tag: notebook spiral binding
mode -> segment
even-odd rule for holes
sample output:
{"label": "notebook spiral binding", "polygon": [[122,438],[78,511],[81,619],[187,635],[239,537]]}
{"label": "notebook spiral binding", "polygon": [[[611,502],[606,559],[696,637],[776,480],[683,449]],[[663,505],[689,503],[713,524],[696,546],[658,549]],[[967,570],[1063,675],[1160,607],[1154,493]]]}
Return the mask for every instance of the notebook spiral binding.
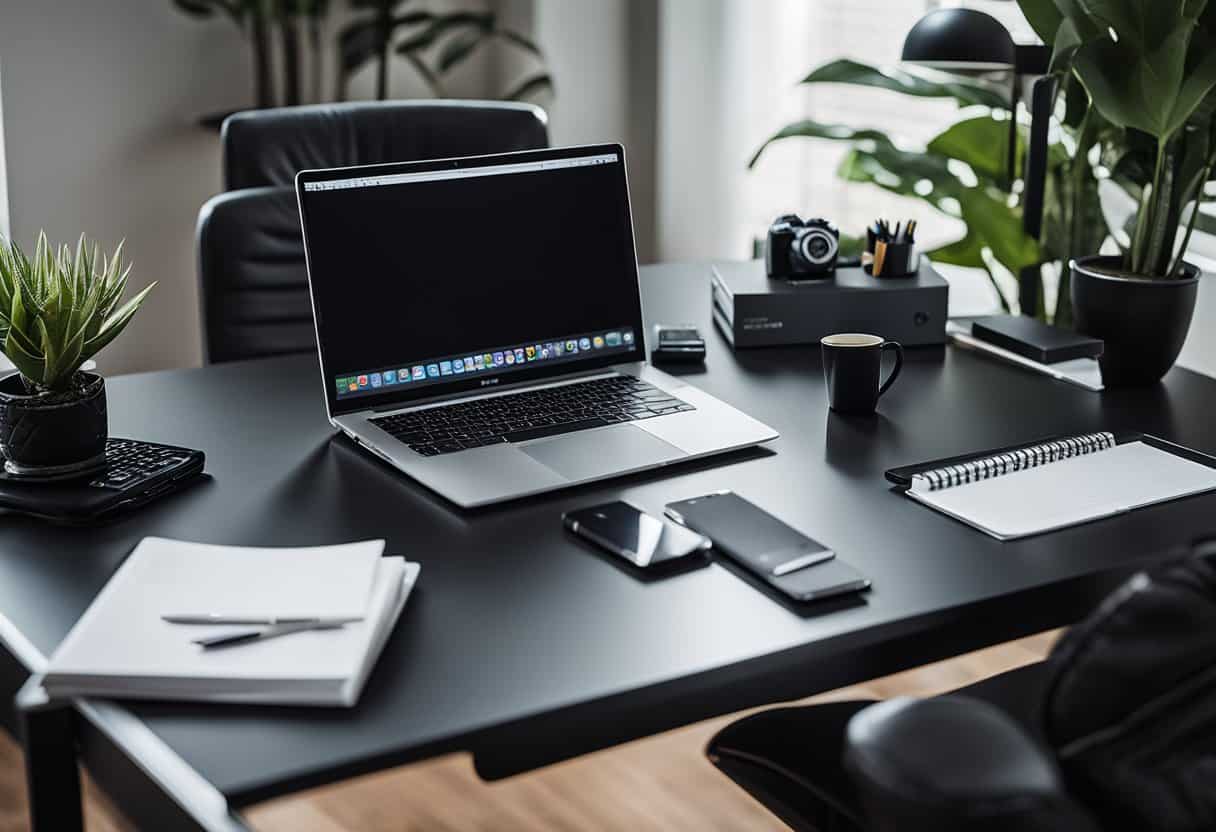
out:
{"label": "notebook spiral binding", "polygon": [[929,492],[997,477],[1015,471],[1037,467],[1073,457],[1084,455],[1114,447],[1116,443],[1115,437],[1110,431],[1082,435],[1040,444],[992,456],[918,473],[916,477],[927,482]]}

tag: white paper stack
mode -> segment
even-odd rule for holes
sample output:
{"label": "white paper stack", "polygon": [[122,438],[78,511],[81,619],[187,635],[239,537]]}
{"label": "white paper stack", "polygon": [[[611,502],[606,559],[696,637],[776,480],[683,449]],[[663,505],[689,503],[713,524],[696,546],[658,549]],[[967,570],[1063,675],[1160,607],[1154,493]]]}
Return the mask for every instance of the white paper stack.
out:
{"label": "white paper stack", "polygon": [[[418,577],[420,567],[399,557],[383,557],[384,540],[310,548],[255,548],[219,546],[148,537],[139,544],[66,637],[51,659],[43,684],[52,697],[74,696],[297,705],[353,706]],[[192,640],[234,629],[233,625],[183,625],[164,622],[164,615],[213,615],[228,618],[359,618],[338,629],[314,630],[207,651]]]}

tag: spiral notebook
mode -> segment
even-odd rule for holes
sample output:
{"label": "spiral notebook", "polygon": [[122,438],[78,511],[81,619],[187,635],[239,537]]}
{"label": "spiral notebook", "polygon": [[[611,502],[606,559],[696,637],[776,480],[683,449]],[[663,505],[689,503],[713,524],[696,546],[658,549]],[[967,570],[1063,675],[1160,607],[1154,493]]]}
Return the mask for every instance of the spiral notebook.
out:
{"label": "spiral notebook", "polygon": [[1141,433],[1117,438],[1113,433],[1106,432],[1056,438],[1037,443],[887,471],[887,477],[911,498],[1001,540],[1021,538],[1124,513],[1155,504],[1216,490],[1216,458]]}

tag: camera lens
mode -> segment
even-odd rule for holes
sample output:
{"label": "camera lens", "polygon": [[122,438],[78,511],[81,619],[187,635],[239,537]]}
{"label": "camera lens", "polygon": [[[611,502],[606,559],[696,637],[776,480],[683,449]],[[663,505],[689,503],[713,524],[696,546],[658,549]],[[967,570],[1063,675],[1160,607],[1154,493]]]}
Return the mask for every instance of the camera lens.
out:
{"label": "camera lens", "polygon": [[802,238],[800,247],[803,258],[808,262],[815,265],[820,265],[829,261],[835,256],[837,245],[835,238],[826,231],[819,229],[810,229]]}

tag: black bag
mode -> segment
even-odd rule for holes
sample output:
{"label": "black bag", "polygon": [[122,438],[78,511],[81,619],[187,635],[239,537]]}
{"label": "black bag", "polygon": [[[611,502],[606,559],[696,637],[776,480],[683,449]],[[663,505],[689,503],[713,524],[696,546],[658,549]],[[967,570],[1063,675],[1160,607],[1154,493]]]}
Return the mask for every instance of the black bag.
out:
{"label": "black bag", "polygon": [[1195,557],[1135,576],[1062,639],[1050,656],[1051,678],[1043,703],[1044,733],[1057,755],[1071,792],[1101,817],[1104,829],[1171,832],[1216,831],[1216,547],[1209,546]]}

